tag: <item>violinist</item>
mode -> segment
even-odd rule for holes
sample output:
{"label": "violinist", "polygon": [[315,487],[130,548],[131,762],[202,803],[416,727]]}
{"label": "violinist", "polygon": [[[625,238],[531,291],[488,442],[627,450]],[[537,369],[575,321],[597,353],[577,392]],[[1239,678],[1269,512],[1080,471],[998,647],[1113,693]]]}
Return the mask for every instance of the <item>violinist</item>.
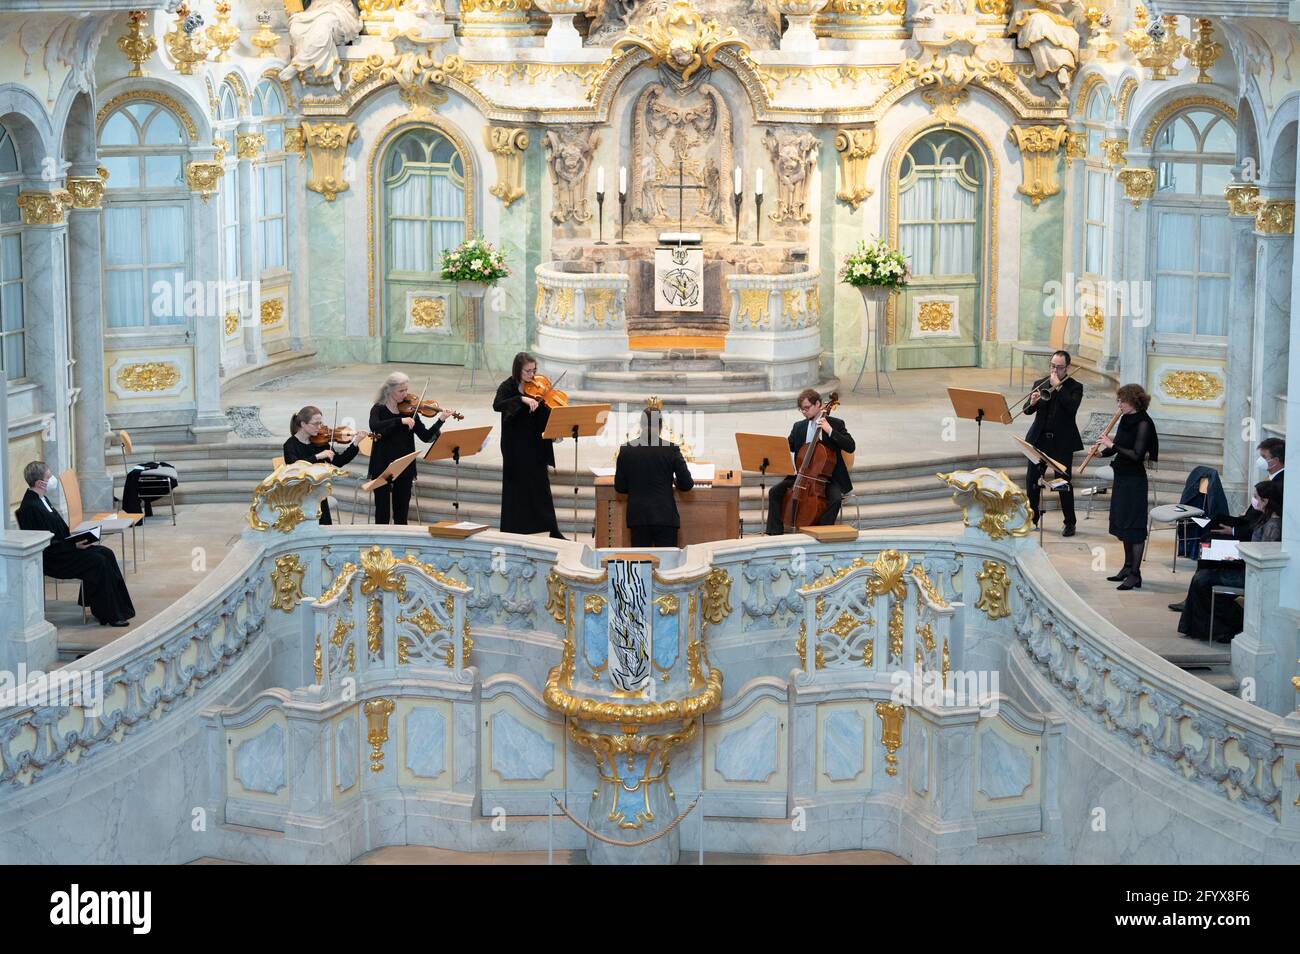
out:
{"label": "violinist", "polygon": [[533,389],[537,370],[537,360],[526,352],[520,352],[514,358],[511,377],[502,382],[495,395],[493,409],[501,414],[501,447],[503,468],[500,529],[504,532],[527,534],[548,531],[551,537],[562,539],[558,526],[547,468],[555,466],[553,441],[542,437],[551,409],[544,399],[524,394],[525,388]]}
{"label": "violinist", "polygon": [[[843,495],[853,489],[842,453],[853,453],[857,445],[848,432],[842,419],[831,416],[822,418],[823,403],[818,392],[810,387],[799,394],[797,404],[804,418],[794,425],[789,436],[790,451],[797,456],[802,446],[812,442],[815,435],[835,452],[836,460],[833,472],[826,486],[826,507],[814,522],[815,526],[833,524],[838,518]],[[768,535],[779,535],[783,533],[782,511],[785,497],[795,481],[794,476],[788,476],[769,494]]]}
{"label": "violinist", "polygon": [[[366,435],[366,431],[358,431],[348,428],[331,428],[324,424],[321,410],[315,406],[307,405],[291,417],[291,435],[283,444],[283,457],[286,464],[302,461],[330,463],[338,467],[343,467],[355,458],[359,450],[359,441]],[[321,501],[320,525],[328,525],[332,523],[328,501]],[[348,444],[343,450],[336,452],[331,445],[335,442]]]}
{"label": "violinist", "polygon": [[[452,412],[442,409],[431,426],[426,426],[420,419],[419,409],[402,410],[400,405],[409,398],[409,377],[401,372],[393,372],[385,381],[370,412],[369,426],[374,439],[368,474],[370,478],[378,477],[393,461],[415,452],[415,436],[430,444],[436,442],[443,423]],[[417,466],[413,462],[393,483],[375,489],[375,519],[378,524],[390,523],[390,503],[392,522],[399,525],[407,525],[409,505]]]}

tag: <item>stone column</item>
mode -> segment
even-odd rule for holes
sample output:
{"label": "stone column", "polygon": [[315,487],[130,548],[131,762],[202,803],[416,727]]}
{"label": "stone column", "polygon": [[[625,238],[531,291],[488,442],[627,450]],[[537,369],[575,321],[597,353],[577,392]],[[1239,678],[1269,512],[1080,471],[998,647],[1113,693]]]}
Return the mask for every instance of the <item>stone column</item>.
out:
{"label": "stone column", "polygon": [[0,531],[0,658],[0,669],[15,672],[20,664],[30,670],[49,670],[57,661],[56,628],[44,618],[43,569],[43,552],[52,535],[45,531],[6,530]]}
{"label": "stone column", "polygon": [[254,161],[264,144],[264,137],[256,131],[256,125],[240,124],[237,136],[237,179],[240,191],[238,205],[241,278],[251,283],[255,291],[251,300],[252,312],[244,329],[245,360],[250,366],[265,363],[266,356],[261,343],[260,307],[261,303],[258,231],[256,227],[256,175]]}
{"label": "stone column", "polygon": [[[1130,198],[1120,198],[1119,205],[1125,212],[1116,219],[1115,248],[1116,260],[1122,272],[1118,277],[1142,287],[1152,279],[1148,269],[1146,237],[1148,233],[1149,201],[1139,200],[1136,208]],[[1154,314],[1136,315],[1133,303],[1126,302],[1125,314],[1117,316],[1122,324],[1119,330],[1119,375],[1123,382],[1145,383],[1148,342],[1154,333]],[[1116,193],[1123,195],[1124,190],[1117,188]]]}
{"label": "stone column", "polygon": [[[1250,464],[1259,436],[1248,433],[1243,440],[1243,422],[1250,416],[1258,421],[1260,398],[1258,369],[1263,338],[1256,322],[1232,321],[1232,329],[1228,337],[1227,380],[1233,383],[1226,393],[1222,478],[1226,494],[1235,502],[1244,490],[1252,475]],[[1231,239],[1229,316],[1255,316],[1256,247],[1253,208],[1242,190],[1251,190],[1255,187],[1233,185],[1228,191],[1232,235]]]}
{"label": "stone column", "polygon": [[1290,560],[1279,544],[1252,543],[1240,545],[1240,553],[1246,565],[1246,585],[1244,629],[1231,643],[1232,672],[1243,682],[1242,697],[1273,713],[1284,715],[1295,708],[1296,691],[1289,680],[1296,671],[1297,629],[1294,615],[1280,607],[1280,590],[1284,569]]}
{"label": "stone column", "polygon": [[72,333],[71,350],[75,360],[74,383],[79,390],[78,400],[74,408],[75,430],[75,460],[84,507],[88,513],[112,509],[113,485],[105,464],[104,324],[102,285],[101,217],[104,183],[93,169],[67,178],[67,184],[72,201],[67,225],[69,300]]}
{"label": "stone column", "polygon": [[[220,360],[224,331],[222,314],[209,314],[205,312],[195,318],[194,341],[195,419],[189,430],[198,443],[221,443],[230,426],[221,408],[220,395]],[[191,216],[193,224],[194,272],[191,278],[200,282],[205,289],[215,287],[220,281],[220,258],[218,251],[220,232],[219,198],[215,196],[204,202],[199,194],[194,194],[191,199]]]}
{"label": "stone column", "polygon": [[66,208],[71,199],[66,191],[46,189],[21,192],[19,199],[24,226],[23,242],[24,308],[28,377],[39,383],[39,411],[53,415],[54,428],[46,437],[46,462],[57,473],[70,466],[72,458],[69,406],[69,362],[65,252],[66,240]]}
{"label": "stone column", "polygon": [[306,208],[305,167],[303,135],[300,127],[286,127],[284,168],[286,216],[286,264],[290,270],[290,282],[288,290],[288,321],[291,351],[298,352],[304,350],[305,343],[309,344],[308,299],[306,289],[309,278],[308,231],[306,227]]}

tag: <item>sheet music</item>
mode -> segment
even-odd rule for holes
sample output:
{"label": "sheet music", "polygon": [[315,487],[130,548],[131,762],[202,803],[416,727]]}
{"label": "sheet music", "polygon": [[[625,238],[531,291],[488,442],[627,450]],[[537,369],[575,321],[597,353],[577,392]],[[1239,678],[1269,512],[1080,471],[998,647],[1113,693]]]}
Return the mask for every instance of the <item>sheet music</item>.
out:
{"label": "sheet music", "polygon": [[1210,560],[1240,560],[1238,541],[1227,539],[1215,539],[1203,544],[1201,559]]}
{"label": "sheet music", "polygon": [[712,483],[716,477],[716,466],[712,463],[703,463],[687,462],[688,469],[694,481],[702,483]]}

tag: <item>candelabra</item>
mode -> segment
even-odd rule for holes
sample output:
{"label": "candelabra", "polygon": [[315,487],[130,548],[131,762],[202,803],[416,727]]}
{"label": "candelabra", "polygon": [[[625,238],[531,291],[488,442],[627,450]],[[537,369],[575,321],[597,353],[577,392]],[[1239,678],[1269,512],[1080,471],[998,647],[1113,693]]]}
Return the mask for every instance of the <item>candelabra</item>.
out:
{"label": "candelabra", "polygon": [[624,245],[629,244],[624,240],[625,220],[625,207],[627,195],[626,191],[620,190],[618,197],[619,208],[620,212],[619,235],[619,240],[614,244]]}
{"label": "candelabra", "polygon": [[760,192],[755,192],[755,198],[756,217],[755,238],[752,246],[761,246],[764,244],[760,241],[761,225],[761,211],[763,200],[763,194]]}
{"label": "candelabra", "polygon": [[595,245],[608,245],[603,240],[603,206],[605,195],[604,191],[598,191],[596,194],[598,209],[598,239]]}
{"label": "candelabra", "polygon": [[733,195],[733,201],[735,220],[735,239],[732,244],[737,245],[741,244],[739,237],[743,199],[743,192],[736,191]]}

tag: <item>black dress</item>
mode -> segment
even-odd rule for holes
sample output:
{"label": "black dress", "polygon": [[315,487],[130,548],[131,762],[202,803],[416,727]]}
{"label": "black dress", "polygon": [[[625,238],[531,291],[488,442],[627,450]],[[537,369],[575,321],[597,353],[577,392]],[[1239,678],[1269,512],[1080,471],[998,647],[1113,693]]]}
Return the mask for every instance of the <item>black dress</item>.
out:
{"label": "black dress", "polygon": [[[283,445],[283,457],[286,464],[293,463],[298,461],[330,463],[335,466],[342,467],[353,460],[359,451],[358,444],[351,444],[340,452],[336,452],[332,461],[317,461],[316,455],[327,449],[332,449],[328,445],[320,446],[302,442],[294,436],[290,436]],[[327,500],[321,500],[320,525],[332,525],[331,514]]]}
{"label": "black dress", "polygon": [[1148,490],[1145,460],[1158,461],[1158,437],[1152,420],[1144,410],[1122,415],[1113,439],[1115,446],[1103,449],[1100,456],[1113,458],[1111,464],[1115,474],[1110,507],[1109,532],[1121,541],[1128,543],[1143,543],[1147,537],[1148,509]]}
{"label": "black dress", "polygon": [[501,447],[503,467],[500,528],[504,532],[527,534],[549,531],[550,536],[561,539],[550,486],[547,468],[555,465],[553,441],[541,437],[549,418],[549,408],[544,403],[530,413],[516,380],[512,377],[502,382],[496,393],[493,409],[501,414]]}
{"label": "black dress", "polygon": [[66,542],[70,530],[64,520],[41,496],[29,489],[25,494],[16,514],[18,526],[23,530],[48,531],[54,538],[43,553],[44,574],[59,579],[77,579],[84,582],[84,594],[93,615],[103,624],[132,619],[136,614],[115,555],[109,548],[97,544],[83,549]]}
{"label": "black dress", "polygon": [[[415,425],[413,430],[407,428],[402,422],[403,415],[390,411],[385,404],[377,404],[372,407],[369,418],[369,428],[374,438],[368,473],[369,478],[377,477],[394,461],[415,451],[415,436],[430,444],[435,443],[442,428],[442,421],[435,418],[432,426],[426,426],[418,414],[414,416]],[[417,466],[414,461],[391,485],[375,489],[375,523],[386,524],[390,522],[390,502],[392,522],[401,525],[407,524],[410,499]]]}

